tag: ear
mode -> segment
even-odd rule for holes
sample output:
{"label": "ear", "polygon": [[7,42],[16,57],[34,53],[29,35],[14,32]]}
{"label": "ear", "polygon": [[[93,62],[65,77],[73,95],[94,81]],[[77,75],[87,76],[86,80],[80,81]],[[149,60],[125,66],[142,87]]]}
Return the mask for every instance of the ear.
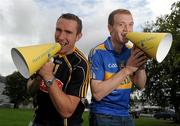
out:
{"label": "ear", "polygon": [[78,33],[76,37],[76,41],[77,41],[82,37],[82,33]]}
{"label": "ear", "polygon": [[112,25],[108,24],[108,29],[111,34],[113,27],[112,29]]}

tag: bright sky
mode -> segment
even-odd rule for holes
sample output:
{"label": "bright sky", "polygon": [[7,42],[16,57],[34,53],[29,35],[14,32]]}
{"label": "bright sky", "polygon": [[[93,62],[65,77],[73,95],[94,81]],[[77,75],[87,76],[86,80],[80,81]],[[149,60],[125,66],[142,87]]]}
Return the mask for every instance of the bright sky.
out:
{"label": "bright sky", "polygon": [[110,12],[115,9],[119,8],[123,8],[128,9],[132,12],[135,22],[134,31],[142,31],[142,26],[145,22],[155,20],[157,16],[159,16],[170,13],[171,4],[179,0],[1,0],[0,9],[0,70],[0,74],[4,76],[8,75],[15,71],[16,69],[11,57],[11,48],[49,42],[54,42],[54,36],[55,24],[58,17],[63,13],[69,12],[78,15],[82,19],[83,23],[83,36],[81,40],[77,44],[80,50],[82,50],[85,54],[87,56],[91,48],[103,41],[108,36],[107,23],[107,19]]}

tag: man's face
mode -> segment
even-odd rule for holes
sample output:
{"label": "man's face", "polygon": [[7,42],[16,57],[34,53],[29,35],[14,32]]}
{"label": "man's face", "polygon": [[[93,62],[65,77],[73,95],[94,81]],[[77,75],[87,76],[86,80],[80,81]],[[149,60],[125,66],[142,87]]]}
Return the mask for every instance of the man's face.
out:
{"label": "man's face", "polygon": [[64,18],[60,18],[57,22],[56,26],[55,37],[55,41],[60,44],[62,48],[61,49],[59,53],[64,55],[72,53],[75,46],[75,42],[79,40],[81,37],[81,33],[77,34],[77,22],[73,20],[69,20]]}
{"label": "man's face", "polygon": [[133,20],[132,15],[126,14],[117,14],[115,15],[114,16],[114,23],[113,25],[109,25],[109,30],[111,34],[112,40],[113,42],[118,43],[125,44],[128,40],[126,38],[126,33],[134,31],[133,30],[133,24],[134,24]]}

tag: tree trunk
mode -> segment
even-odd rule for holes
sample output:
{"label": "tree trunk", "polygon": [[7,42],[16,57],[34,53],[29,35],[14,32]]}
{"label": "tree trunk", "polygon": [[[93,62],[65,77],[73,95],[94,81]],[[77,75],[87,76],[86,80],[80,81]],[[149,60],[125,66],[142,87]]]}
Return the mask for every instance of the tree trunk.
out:
{"label": "tree trunk", "polygon": [[175,122],[180,123],[180,109],[175,109],[176,114],[176,118]]}
{"label": "tree trunk", "polygon": [[179,110],[180,106],[180,100],[179,102],[180,95],[176,95],[176,101],[174,107],[175,105],[176,118],[176,122],[179,123],[180,123],[180,108]]}
{"label": "tree trunk", "polygon": [[14,109],[20,108],[19,107],[19,103],[15,102],[14,105]]}
{"label": "tree trunk", "polygon": [[180,123],[180,109],[177,113],[177,122]]}

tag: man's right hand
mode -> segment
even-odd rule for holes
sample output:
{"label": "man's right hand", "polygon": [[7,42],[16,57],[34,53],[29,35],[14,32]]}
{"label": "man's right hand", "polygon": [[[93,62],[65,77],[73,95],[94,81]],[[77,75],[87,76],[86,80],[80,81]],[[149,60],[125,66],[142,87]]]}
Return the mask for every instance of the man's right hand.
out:
{"label": "man's right hand", "polygon": [[134,46],[132,50],[131,55],[127,62],[126,67],[131,75],[133,73],[135,72],[140,68],[143,66],[144,66],[144,65],[147,61],[147,57],[145,53],[141,50],[138,48]]}
{"label": "man's right hand", "polygon": [[53,74],[53,69],[55,65],[52,61],[48,61],[50,62],[45,63],[38,72],[39,75],[45,80],[51,80],[52,79],[54,75]]}

